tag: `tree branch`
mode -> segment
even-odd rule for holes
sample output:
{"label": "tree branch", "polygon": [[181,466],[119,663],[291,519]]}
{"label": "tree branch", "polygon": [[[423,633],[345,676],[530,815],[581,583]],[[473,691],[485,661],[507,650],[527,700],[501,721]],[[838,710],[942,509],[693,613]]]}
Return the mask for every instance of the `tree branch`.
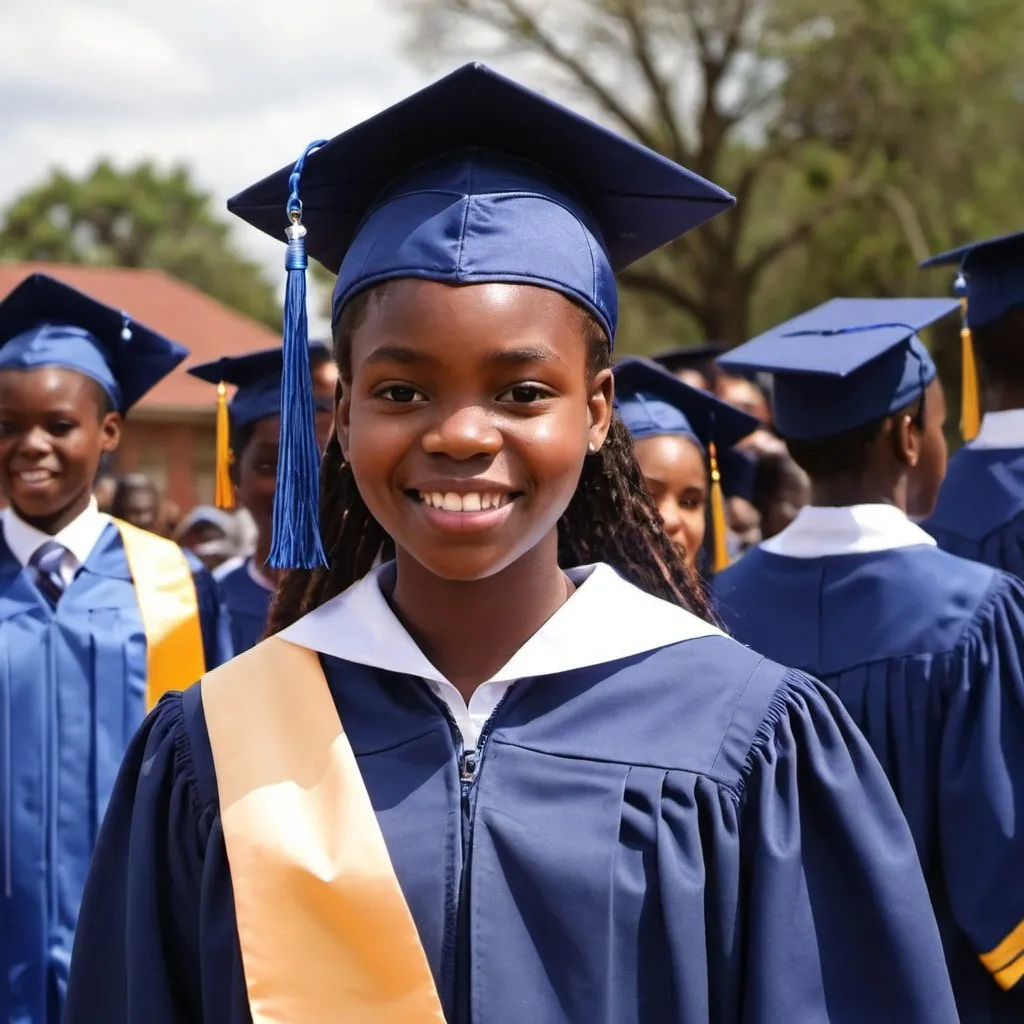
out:
{"label": "tree branch", "polygon": [[621,15],[628,29],[633,54],[653,95],[656,107],[666,128],[671,149],[668,155],[678,163],[689,163],[692,155],[683,138],[672,102],[669,89],[657,70],[649,45],[646,27],[641,23],[636,6],[627,2],[620,5]]}
{"label": "tree branch", "polygon": [[658,297],[688,312],[699,319],[704,312],[702,307],[694,295],[686,289],[677,281],[657,271],[632,268],[627,268],[616,276],[621,285]]}
{"label": "tree branch", "polygon": [[784,253],[808,240],[818,228],[821,222],[853,200],[867,195],[870,188],[862,181],[852,178],[826,199],[816,205],[801,218],[792,223],[786,231],[773,241],[760,248],[739,272],[747,287],[751,287],[764,269]]}
{"label": "tree branch", "polygon": [[567,72],[640,142],[652,149],[658,149],[660,144],[646,125],[616,98],[612,91],[596,78],[586,66],[580,57],[561,46],[555,37],[544,30],[532,13],[516,0],[498,0],[498,4],[509,17],[504,21],[470,1],[458,4],[460,11],[488,27],[502,32],[511,39],[518,39],[524,44],[538,50]]}

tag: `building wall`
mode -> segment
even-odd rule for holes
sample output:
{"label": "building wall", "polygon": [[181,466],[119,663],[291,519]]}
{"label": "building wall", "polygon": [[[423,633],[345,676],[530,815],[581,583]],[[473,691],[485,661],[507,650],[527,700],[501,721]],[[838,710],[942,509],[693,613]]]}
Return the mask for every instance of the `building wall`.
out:
{"label": "building wall", "polygon": [[143,420],[129,418],[125,424],[121,442],[110,468],[117,474],[140,472],[151,478],[164,496],[174,502],[184,514],[198,504],[212,503],[214,495],[215,443],[213,417],[200,421],[150,416]]}

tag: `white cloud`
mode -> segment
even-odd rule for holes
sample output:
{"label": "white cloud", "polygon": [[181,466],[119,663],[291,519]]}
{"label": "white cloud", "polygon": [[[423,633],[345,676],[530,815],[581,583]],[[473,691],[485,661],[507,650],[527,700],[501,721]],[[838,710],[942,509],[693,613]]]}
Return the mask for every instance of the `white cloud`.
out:
{"label": "white cloud", "polygon": [[[178,0],[31,0],[0,7],[0,107],[4,129],[4,158],[0,163],[0,207],[57,165],[78,173],[106,155],[122,166],[145,157],[167,164],[185,162],[220,201],[297,156],[310,139],[334,135],[434,78],[414,67],[400,49],[404,23],[385,0]],[[236,237],[248,251],[278,271],[281,247],[241,225]]]}

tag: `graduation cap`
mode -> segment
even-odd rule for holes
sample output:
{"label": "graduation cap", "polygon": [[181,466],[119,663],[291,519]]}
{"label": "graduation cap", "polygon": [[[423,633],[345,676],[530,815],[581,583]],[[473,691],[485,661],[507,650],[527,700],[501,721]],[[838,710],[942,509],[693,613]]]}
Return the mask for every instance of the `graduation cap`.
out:
{"label": "graduation cap", "polygon": [[[307,252],[338,275],[332,303],[334,322],[354,294],[394,278],[416,278],[449,283],[516,282],[557,290],[590,311],[613,339],[618,314],[614,273],[734,204],[730,194],[669,160],[586,119],[479,64],[470,64],[331,140],[313,143],[294,166],[286,167],[229,200],[229,209],[261,230],[278,237],[287,222],[289,281],[303,269]],[[270,565],[308,567],[325,563],[317,525],[312,430],[298,421],[312,419],[307,366],[303,377],[293,338],[305,333],[304,294],[290,284],[286,297],[284,390],[290,395],[282,425],[281,481],[275,500],[275,536]]]}
{"label": "graduation cap", "polygon": [[615,365],[616,403],[620,415],[635,441],[658,436],[677,436],[689,438],[708,456],[710,468],[712,525],[714,548],[714,571],[720,571],[728,565],[727,537],[723,493],[725,456],[729,449],[760,427],[760,422],[754,417],[724,402],[707,392],[684,383],[656,364],[637,358],[624,358]]}
{"label": "graduation cap", "polygon": [[700,373],[705,373],[709,366],[715,362],[720,355],[727,351],[726,346],[708,343],[691,346],[674,348],[652,355],[651,360],[669,372],[674,374],[686,370],[693,370]]}
{"label": "graduation cap", "polygon": [[113,408],[123,414],[188,356],[188,350],[133,320],[127,313],[110,307],[48,275],[36,273],[24,279],[0,304],[0,370],[29,370],[48,366],[72,370],[94,380],[106,392]]}
{"label": "graduation cap", "polygon": [[[234,490],[230,475],[230,428],[243,428],[263,419],[281,415],[282,399],[283,354],[281,348],[272,348],[234,357],[224,357],[188,368],[189,374],[208,383],[217,385],[215,504],[217,509],[228,510],[234,508]],[[321,342],[311,342],[308,347],[310,360],[327,355],[330,350]],[[227,385],[235,386],[236,390],[229,404],[227,398]],[[316,408],[330,408],[329,402],[315,401]]]}
{"label": "graduation cap", "polygon": [[961,334],[962,360],[962,404],[961,429],[965,440],[973,440],[980,427],[980,398],[971,329],[992,323],[1015,307],[1024,306],[1024,232],[1015,232],[957,248],[931,257],[920,264],[922,268],[954,265],[959,271],[953,287],[960,300],[963,318]]}
{"label": "graduation cap", "polygon": [[772,373],[774,385],[774,414],[780,434],[791,439],[816,439],[830,437],[897,412],[912,402],[938,374],[933,361],[916,333],[957,308],[957,302],[945,299],[835,299],[770,330],[721,357],[722,366]]}

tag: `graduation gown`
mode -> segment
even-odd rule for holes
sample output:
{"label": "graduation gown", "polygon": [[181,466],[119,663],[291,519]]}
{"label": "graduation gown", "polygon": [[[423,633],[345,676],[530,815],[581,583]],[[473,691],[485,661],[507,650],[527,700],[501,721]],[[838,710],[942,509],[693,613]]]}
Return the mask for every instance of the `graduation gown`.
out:
{"label": "graduation gown", "polygon": [[[32,571],[23,569],[0,534],[0,913],[0,1022],[58,1024],[65,992],[74,931],[89,861],[125,748],[145,716],[147,661],[145,636],[120,532],[109,523],[54,609],[36,587]],[[230,656],[229,630],[214,581],[196,560],[192,560],[207,664],[214,667]]]}
{"label": "graduation gown", "polygon": [[[635,589],[604,566],[575,572],[579,589],[486,687],[508,686],[479,736],[472,769],[453,712],[435,694],[439,676],[398,622],[380,589],[391,567],[384,566],[280,635],[317,650],[450,1023],[457,1024],[784,1022],[955,1022],[956,1017],[931,908],[909,832],[879,765],[833,694],[803,675],[766,661],[688,614]],[[124,763],[99,843],[86,893],[70,981],[67,1024],[249,1023],[249,1009],[201,686],[166,697],[145,723]]]}
{"label": "graduation gown", "polygon": [[884,525],[872,539],[870,528],[858,532],[851,518],[844,542],[841,516],[850,509],[810,509],[780,535],[751,552],[715,581],[722,619],[737,638],[763,652],[816,675],[835,690],[881,760],[909,822],[931,892],[962,1020],[990,1024],[1024,1020],[1024,887],[1019,876],[1024,854],[1024,590],[1016,578],[944,553],[896,510],[887,548]]}
{"label": "graduation gown", "polygon": [[1024,445],[1017,448],[990,448],[969,446],[961,449],[952,457],[932,515],[922,524],[944,550],[1004,570],[1024,580]]}
{"label": "graduation gown", "polygon": [[268,620],[274,592],[262,586],[253,579],[250,570],[250,558],[223,574],[215,573],[230,620],[234,653],[239,654],[255,646],[263,636]]}

